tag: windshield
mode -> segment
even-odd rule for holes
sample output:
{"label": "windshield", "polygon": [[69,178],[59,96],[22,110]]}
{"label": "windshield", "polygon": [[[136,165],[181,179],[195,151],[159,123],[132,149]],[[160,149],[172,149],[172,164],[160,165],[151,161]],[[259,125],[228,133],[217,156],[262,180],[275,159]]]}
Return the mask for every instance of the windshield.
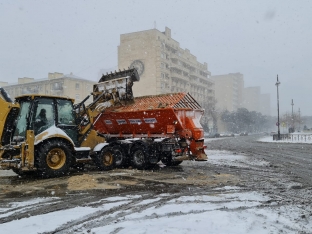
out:
{"label": "windshield", "polygon": [[25,137],[27,125],[27,118],[29,110],[30,102],[28,101],[26,102],[21,102],[20,105],[21,106],[19,115],[17,119],[16,128],[14,134],[15,138],[16,136]]}

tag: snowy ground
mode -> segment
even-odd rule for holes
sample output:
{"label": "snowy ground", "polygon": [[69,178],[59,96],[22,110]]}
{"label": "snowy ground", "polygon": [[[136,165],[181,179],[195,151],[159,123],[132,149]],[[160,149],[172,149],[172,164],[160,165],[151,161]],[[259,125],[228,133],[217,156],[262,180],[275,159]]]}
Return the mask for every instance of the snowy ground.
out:
{"label": "snowy ground", "polygon": [[[187,196],[163,193],[153,197],[148,194],[110,197],[96,202],[91,202],[77,207],[29,217],[0,224],[0,234],[29,233],[124,233],[128,234],[151,233],[235,233],[312,233],[312,225],[307,215],[303,215],[305,206],[291,204],[289,205],[282,204],[266,195],[253,191],[248,191],[242,186],[221,186],[212,190],[207,188],[207,192]],[[241,155],[235,155],[226,151],[208,151],[209,159],[208,163],[219,165],[241,167],[252,166],[256,161],[249,161],[248,157]],[[29,201],[9,203],[4,207],[0,207],[0,219],[12,214],[48,203],[52,205],[59,202],[61,198],[57,197],[39,198],[28,200]],[[64,226],[72,226],[72,230],[61,231]],[[257,165],[266,165],[265,161],[258,161]]]}

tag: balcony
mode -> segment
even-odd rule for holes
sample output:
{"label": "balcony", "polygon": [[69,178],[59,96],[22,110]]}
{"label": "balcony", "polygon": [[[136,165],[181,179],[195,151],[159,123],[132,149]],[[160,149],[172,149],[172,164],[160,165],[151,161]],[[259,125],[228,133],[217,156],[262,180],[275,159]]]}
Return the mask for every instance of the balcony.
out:
{"label": "balcony", "polygon": [[21,93],[22,95],[27,94],[38,94],[39,92],[39,88],[35,87],[24,87],[21,91]]}
{"label": "balcony", "polygon": [[171,76],[173,82],[176,81],[181,82],[186,84],[189,83],[189,78],[182,75],[183,74],[172,73]]}

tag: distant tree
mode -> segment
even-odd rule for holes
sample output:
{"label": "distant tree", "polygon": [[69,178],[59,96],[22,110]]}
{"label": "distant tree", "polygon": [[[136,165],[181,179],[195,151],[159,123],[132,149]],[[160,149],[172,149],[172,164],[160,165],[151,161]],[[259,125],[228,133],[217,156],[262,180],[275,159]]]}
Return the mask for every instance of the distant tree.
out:
{"label": "distant tree", "polygon": [[249,132],[257,132],[262,131],[267,128],[270,122],[270,120],[267,116],[263,116],[261,113],[253,111],[251,112],[249,111],[245,108],[239,108],[238,110],[234,112],[224,111],[221,116],[221,120],[227,125],[227,129],[232,132],[237,133],[246,131]]}
{"label": "distant tree", "polygon": [[204,131],[208,132],[212,129],[209,129],[209,122],[212,121],[213,123],[213,131],[215,131],[217,124],[217,117],[215,109],[216,109],[216,103],[217,103],[216,99],[209,99],[203,104],[202,108],[203,107],[205,111],[205,113],[201,120],[201,123],[204,129]]}
{"label": "distant tree", "polygon": [[285,126],[287,129],[290,128],[299,129],[299,126],[303,124],[304,124],[303,118],[301,118],[297,112],[293,113],[289,113],[287,112],[281,116],[280,120],[281,124]]}

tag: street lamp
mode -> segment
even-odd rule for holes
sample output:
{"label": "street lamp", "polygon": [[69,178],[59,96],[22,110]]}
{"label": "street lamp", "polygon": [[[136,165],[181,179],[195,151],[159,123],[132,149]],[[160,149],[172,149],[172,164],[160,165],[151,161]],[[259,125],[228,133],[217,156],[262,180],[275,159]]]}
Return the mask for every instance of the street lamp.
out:
{"label": "street lamp", "polygon": [[292,131],[293,133],[295,128],[294,127],[294,118],[293,109],[294,103],[292,98],[292,104],[291,102],[292,108]]}
{"label": "street lamp", "polygon": [[278,136],[277,140],[280,140],[280,127],[279,112],[279,92],[278,87],[280,84],[279,80],[278,79],[278,74],[277,77],[277,81],[275,85],[277,86],[277,104],[278,118],[277,127],[278,125]]}
{"label": "street lamp", "polygon": [[301,124],[301,120],[300,111],[300,107],[299,110],[299,131],[300,133]]}

